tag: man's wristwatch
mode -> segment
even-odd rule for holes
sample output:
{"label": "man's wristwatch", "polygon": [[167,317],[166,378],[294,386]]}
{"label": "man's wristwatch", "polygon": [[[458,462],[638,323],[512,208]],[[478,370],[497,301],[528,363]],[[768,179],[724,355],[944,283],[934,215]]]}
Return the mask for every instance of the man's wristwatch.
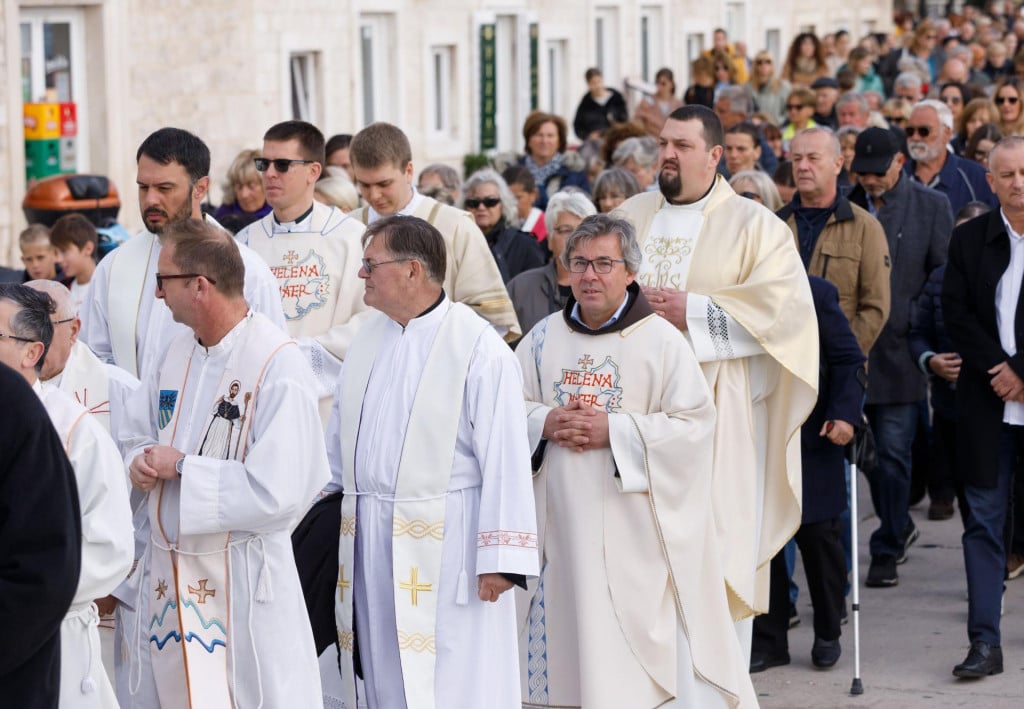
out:
{"label": "man's wristwatch", "polygon": [[183,456],[177,460],[175,464],[175,470],[178,476],[181,477],[183,473],[183,467],[185,456]]}

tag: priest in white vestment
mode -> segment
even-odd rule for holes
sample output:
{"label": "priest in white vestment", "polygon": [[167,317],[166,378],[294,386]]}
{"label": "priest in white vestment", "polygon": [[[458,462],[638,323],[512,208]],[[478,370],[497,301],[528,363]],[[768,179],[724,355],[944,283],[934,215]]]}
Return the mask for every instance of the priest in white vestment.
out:
{"label": "priest in white vestment", "polygon": [[572,296],[564,309],[537,323],[515,352],[523,368],[529,437],[532,445],[542,574],[518,599],[523,706],[649,709],[655,707],[755,707],[757,703],[730,616],[711,510],[711,466],[715,414],[711,395],[690,345],[678,330],[656,315],[634,281],[641,259],[634,229],[628,220],[599,214],[584,219],[568,239],[562,258],[571,275]]}
{"label": "priest in white vestment", "polygon": [[314,200],[314,192],[325,162],[324,137],[317,127],[303,121],[287,121],[273,126],[265,133],[261,157],[255,159],[272,212],[240,231],[236,238],[259,254],[266,262],[277,280],[288,331],[306,355],[317,380],[321,414],[326,424],[341,363],[358,330],[362,318],[355,316],[366,309],[362,297],[362,285],[358,273],[362,252],[360,240],[365,228],[336,207]]}
{"label": "priest in white vestment", "polygon": [[[715,173],[723,148],[722,127],[717,115],[702,106],[685,106],[668,118],[660,136],[660,191],[636,195],[619,208],[635,224],[644,259],[637,280],[655,311],[687,335],[714,396],[717,415],[713,464],[712,505],[733,619],[746,619],[768,608],[768,573],[770,560],[794,534],[801,520],[800,426],[815,405],[818,376],[818,344],[815,312],[805,272],[787,226],[766,208],[737,194]],[[750,621],[738,628],[749,656]]]}
{"label": "priest in white vestment", "polygon": [[443,288],[450,299],[467,305],[490,322],[507,342],[518,340],[521,333],[514,309],[487,241],[470,214],[418,193],[413,185],[414,170],[411,147],[407,137],[397,126],[377,121],[355,135],[350,146],[350,155],[355,183],[366,205],[351,212],[349,216],[364,225],[370,225],[379,218],[397,214],[414,216],[426,220],[441,233],[445,241],[447,257]]}
{"label": "priest in white vestment", "polygon": [[446,259],[444,239],[431,224],[415,217],[395,216],[375,222],[366,233],[362,277],[366,282],[366,303],[380,311],[366,326],[344,363],[328,431],[332,478],[328,491],[344,490],[336,605],[344,708],[357,708],[353,650],[357,645],[366,695],[358,699],[373,709],[481,707],[511,709],[521,706],[513,594],[505,592],[538,573],[536,526],[525,421],[521,407],[522,376],[513,354],[488,324],[465,305],[451,302],[443,289]]}
{"label": "priest in white vestment", "polygon": [[[137,154],[137,177],[140,210],[146,228],[106,256],[98,265],[93,277],[90,295],[82,310],[82,339],[102,361],[115,364],[139,379],[162,358],[170,341],[188,329],[174,321],[166,306],[153,296],[156,286],[155,278],[163,230],[169,225],[187,218],[203,218],[201,207],[209,187],[210,150],[199,138],[181,129],[163,128],[150,135],[141,145]],[[285,323],[276,280],[263,260],[249,248],[239,246],[244,263],[246,299],[252,309],[265,315],[283,330]],[[210,216],[205,216],[208,223],[217,224]]]}
{"label": "priest in white vestment", "polygon": [[60,707],[70,709],[117,709],[118,705],[111,681],[103,666],[98,628],[99,614],[94,600],[108,595],[129,573],[133,556],[133,538],[130,507],[122,460],[113,441],[98,420],[67,394],[39,379],[42,363],[53,336],[52,314],[56,307],[49,296],[22,285],[2,284],[0,288],[0,330],[5,336],[0,344],[0,361],[21,373],[39,395],[63,443],[74,470],[81,511],[81,572],[72,604],[61,625],[61,664]]}
{"label": "priest in white vestment", "polygon": [[[186,220],[167,229],[159,260],[158,294],[178,321],[192,329],[172,341],[158,366],[149,371],[129,404],[123,438],[132,486],[146,494],[149,534],[141,560],[132,577],[134,623],[128,631],[128,705],[140,707],[322,707],[322,697],[314,647],[291,548],[290,533],[329,474],[311,371],[295,343],[263,315],[250,310],[243,296],[242,261],[232,235],[199,220]],[[240,424],[215,455],[197,454],[220,405],[236,386]]]}

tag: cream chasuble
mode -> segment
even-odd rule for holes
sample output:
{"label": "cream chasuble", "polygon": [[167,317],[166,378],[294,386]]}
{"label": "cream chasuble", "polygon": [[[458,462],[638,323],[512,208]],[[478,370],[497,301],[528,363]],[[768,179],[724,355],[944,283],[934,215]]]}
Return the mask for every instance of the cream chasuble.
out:
{"label": "cream chasuble", "polygon": [[476,575],[495,572],[537,575],[537,552],[524,419],[517,415],[521,377],[511,353],[483,320],[466,307],[443,299],[437,306],[403,327],[381,314],[367,325],[344,364],[327,439],[333,474],[343,491],[337,608],[345,707],[356,707],[352,672],[353,632],[356,628],[367,696],[370,707],[519,707],[514,610],[511,593],[503,594],[495,604],[482,602],[477,596]]}
{"label": "cream chasuble", "polygon": [[321,415],[326,423],[340,366],[358,331],[361,319],[358,315],[368,309],[363,302],[364,284],[358,276],[362,255],[361,236],[366,228],[337,208],[314,201],[310,214],[296,222],[285,224],[278,223],[273,213],[246,227],[235,238],[248,245],[266,261],[279,285],[282,304],[289,334],[296,339],[309,361],[318,383]]}
{"label": "cream chasuble", "polygon": [[[816,321],[807,278],[789,230],[771,211],[738,195],[717,175],[711,192],[704,200],[699,219],[689,218],[698,231],[688,234],[654,231],[657,224],[671,223],[671,207],[659,192],[644,193],[627,200],[619,210],[635,224],[646,262],[637,281],[687,289],[687,333],[712,391],[718,416],[715,436],[712,502],[732,614],[738,620],[768,609],[768,563],[798,528],[800,521],[801,478],[799,428],[815,404],[818,375],[818,343]],[[685,273],[677,256],[692,239]]]}
{"label": "cream chasuble", "polygon": [[[464,303],[490,322],[506,341],[515,341],[522,334],[511,302],[496,263],[484,236],[468,213],[419,194],[415,192],[409,204],[398,212],[426,220],[441,233],[445,240],[447,261],[444,290],[453,301]],[[351,212],[350,216],[367,226],[380,217],[367,206]]]}
{"label": "cream chasuble", "polygon": [[[544,447],[534,482],[543,570],[527,593],[517,592],[524,707],[630,708],[757,706],[730,616],[711,510],[711,459],[715,415],[711,397],[693,352],[677,329],[655,314],[634,289],[629,308],[620,321],[595,335],[570,328],[565,317],[573,305],[540,321],[515,351],[523,369],[530,444]],[[577,399],[608,414],[610,448],[577,452],[540,440],[549,411]]]}

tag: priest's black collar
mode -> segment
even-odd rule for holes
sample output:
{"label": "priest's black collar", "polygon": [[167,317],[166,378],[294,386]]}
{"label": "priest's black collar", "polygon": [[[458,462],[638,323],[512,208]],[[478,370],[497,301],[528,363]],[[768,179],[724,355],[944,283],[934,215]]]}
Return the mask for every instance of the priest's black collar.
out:
{"label": "priest's black collar", "polygon": [[437,308],[445,299],[446,295],[443,289],[442,289],[438,298],[432,305],[416,316],[412,319],[416,319],[424,316],[428,314]]}
{"label": "priest's black collar", "polygon": [[703,195],[699,198],[690,202],[683,202],[672,199],[662,193],[668,203],[674,206],[684,206],[688,204],[694,204],[706,198],[714,188],[717,182],[717,176],[713,179],[709,187]]}
{"label": "priest's black collar", "polygon": [[621,317],[613,323],[596,330],[592,330],[573,319],[571,314],[577,302],[574,296],[570,295],[563,311],[563,317],[567,325],[575,332],[587,335],[601,335],[621,331],[655,312],[635,281],[627,286],[627,303]]}
{"label": "priest's black collar", "polygon": [[302,214],[293,220],[286,222],[281,222],[277,217],[275,212],[274,216],[274,222],[279,225],[286,224],[298,224],[310,216],[313,211],[314,207],[314,203],[311,203],[308,209]]}

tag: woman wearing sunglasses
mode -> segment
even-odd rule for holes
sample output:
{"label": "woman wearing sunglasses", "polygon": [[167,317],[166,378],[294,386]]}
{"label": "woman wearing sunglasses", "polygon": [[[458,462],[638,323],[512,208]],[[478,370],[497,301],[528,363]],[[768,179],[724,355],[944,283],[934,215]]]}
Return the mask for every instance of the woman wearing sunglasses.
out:
{"label": "woman wearing sunglasses", "polygon": [[518,228],[517,203],[504,179],[494,169],[486,168],[472,174],[463,187],[463,208],[470,212],[479,228],[484,234],[505,283],[523,271],[541,266],[545,259],[541,248],[531,236]]}
{"label": "woman wearing sunglasses", "polygon": [[789,95],[791,90],[790,83],[776,74],[772,55],[766,51],[760,51],[754,58],[754,65],[749,82],[757,105],[761,111],[767,114],[775,124],[780,124],[786,119],[786,99]]}
{"label": "woman wearing sunglasses", "polygon": [[1004,136],[1017,135],[1024,135],[1024,113],[1022,103],[1022,87],[1024,83],[1015,76],[1005,77],[999,81],[993,94],[993,102],[995,106],[995,123],[1000,129]]}

